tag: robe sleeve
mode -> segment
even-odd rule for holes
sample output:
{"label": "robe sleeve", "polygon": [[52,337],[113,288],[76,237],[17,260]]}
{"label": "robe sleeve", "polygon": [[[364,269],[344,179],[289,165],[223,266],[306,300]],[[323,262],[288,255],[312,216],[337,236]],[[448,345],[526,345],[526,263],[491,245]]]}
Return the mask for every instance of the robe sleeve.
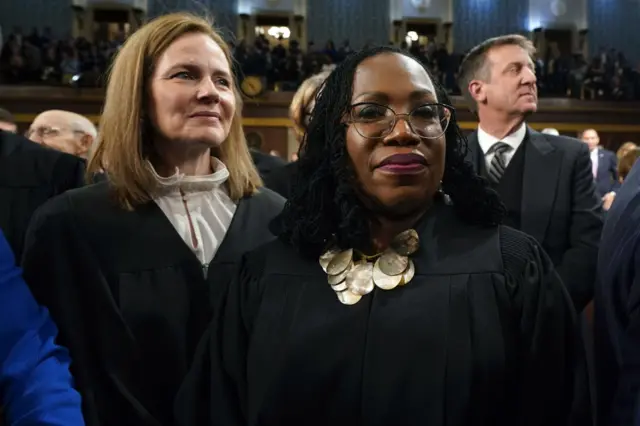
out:
{"label": "robe sleeve", "polygon": [[36,211],[27,231],[23,261],[24,277],[37,301],[48,309],[59,330],[59,342],[68,348],[71,356],[71,371],[74,377],[76,388],[81,394],[85,420],[88,425],[99,424],[92,389],[94,369],[87,368],[96,362],[97,356],[88,340],[91,335],[86,313],[90,308],[87,295],[91,283],[95,281],[100,269],[91,251],[78,235],[78,231],[73,225],[69,201],[66,195],[61,195],[47,202]]}
{"label": "robe sleeve", "polygon": [[577,381],[581,345],[577,329],[576,317],[571,298],[545,252],[533,238],[509,228],[502,228],[501,239],[506,281],[513,294],[515,308],[519,316],[520,335],[519,350],[519,370],[518,421],[513,425],[526,426],[564,426],[572,423],[575,385]]}
{"label": "robe sleeve", "polygon": [[221,298],[221,304],[214,309],[214,317],[198,348],[194,362],[176,398],[175,412],[179,426],[190,426],[197,424],[216,426],[243,426],[248,424],[247,411],[247,376],[246,371],[247,355],[252,325],[260,303],[260,294],[259,283],[262,275],[264,260],[259,250],[244,256],[237,275],[228,288],[226,296]]}

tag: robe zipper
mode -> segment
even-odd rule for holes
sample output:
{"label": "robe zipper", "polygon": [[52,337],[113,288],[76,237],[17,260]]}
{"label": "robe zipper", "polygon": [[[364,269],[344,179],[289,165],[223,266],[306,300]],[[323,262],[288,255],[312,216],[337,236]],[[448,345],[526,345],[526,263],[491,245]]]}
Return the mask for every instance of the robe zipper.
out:
{"label": "robe zipper", "polygon": [[[196,249],[198,246],[198,242],[197,238],[191,217],[188,207],[187,201],[184,193],[180,188],[180,193],[185,210],[187,217],[189,225],[191,239],[194,246]],[[201,268],[205,279],[207,278],[209,263],[202,263]]]}

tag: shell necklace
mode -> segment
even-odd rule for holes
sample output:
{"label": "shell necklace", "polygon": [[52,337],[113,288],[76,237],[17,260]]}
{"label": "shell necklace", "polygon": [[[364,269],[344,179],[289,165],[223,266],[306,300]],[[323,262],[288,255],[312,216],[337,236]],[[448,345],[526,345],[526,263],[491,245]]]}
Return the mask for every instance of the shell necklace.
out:
{"label": "shell necklace", "polygon": [[409,257],[419,249],[419,238],[416,230],[410,229],[397,235],[385,251],[373,256],[360,255],[358,260],[354,261],[354,249],[341,250],[334,248],[328,250],[320,256],[319,263],[327,275],[328,283],[336,293],[340,302],[346,305],[352,305],[356,303],[365,295],[373,291],[375,287],[385,290],[390,290],[408,283],[412,280],[415,274],[415,265]]}

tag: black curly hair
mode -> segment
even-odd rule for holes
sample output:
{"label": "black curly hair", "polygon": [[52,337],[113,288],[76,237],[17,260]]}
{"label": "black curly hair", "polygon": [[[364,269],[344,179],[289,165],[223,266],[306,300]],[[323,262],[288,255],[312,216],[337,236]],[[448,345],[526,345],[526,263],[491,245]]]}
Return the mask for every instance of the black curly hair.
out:
{"label": "black curly hair", "polygon": [[[346,126],[343,120],[351,105],[354,75],[357,67],[363,60],[384,53],[397,53],[419,61],[407,52],[388,46],[365,49],[349,56],[333,71],[318,93],[312,118],[307,129],[304,148],[300,153],[297,172],[294,177],[291,195],[279,219],[279,237],[290,243],[303,255],[313,257],[320,255],[330,241],[342,248],[367,247],[371,243],[370,226],[370,214],[356,194],[355,173],[346,148]],[[455,211],[464,221],[481,226],[494,226],[500,224],[505,214],[505,209],[494,190],[490,189],[486,181],[475,173],[471,164],[465,161],[467,143],[453,115],[446,131],[446,155],[442,189],[451,199]],[[435,86],[439,103],[451,104],[448,97],[425,68]]]}

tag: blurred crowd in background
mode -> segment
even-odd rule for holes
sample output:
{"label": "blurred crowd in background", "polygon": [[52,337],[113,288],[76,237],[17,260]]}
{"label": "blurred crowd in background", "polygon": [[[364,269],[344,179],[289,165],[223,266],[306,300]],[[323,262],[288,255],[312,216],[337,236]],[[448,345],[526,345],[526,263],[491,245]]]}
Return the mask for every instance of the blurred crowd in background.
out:
{"label": "blurred crowd in background", "polygon": [[[125,38],[124,34],[112,40],[93,43],[81,38],[55,39],[48,28],[40,29],[35,28],[27,33],[18,27],[5,37],[0,56],[0,84],[44,84],[49,85],[74,84],[89,87],[100,87],[104,85],[104,77],[114,55]],[[624,53],[612,48],[602,48],[597,56],[589,58],[570,52],[563,52],[553,45],[537,58],[536,67],[540,96],[569,97],[578,99],[623,100],[640,100],[640,64],[633,64],[626,60]],[[249,44],[242,40],[232,44],[237,62],[237,71],[243,74],[263,77],[268,90],[295,91],[305,79],[340,62],[353,51],[348,39],[339,43],[329,40],[321,44],[310,42],[304,48],[295,40],[271,40],[263,35],[257,35],[255,42]],[[409,51],[429,67],[434,75],[451,94],[461,94],[456,79],[458,67],[465,52],[449,52],[443,44],[416,41],[411,43],[403,42],[401,47]]]}

